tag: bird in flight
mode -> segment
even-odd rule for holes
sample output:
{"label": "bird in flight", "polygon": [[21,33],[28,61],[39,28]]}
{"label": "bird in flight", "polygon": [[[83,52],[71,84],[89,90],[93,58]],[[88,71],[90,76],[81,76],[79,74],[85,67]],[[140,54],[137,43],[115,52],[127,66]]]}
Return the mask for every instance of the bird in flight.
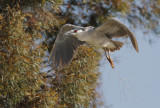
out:
{"label": "bird in flight", "polygon": [[103,49],[105,53],[107,59],[110,63],[113,69],[114,67],[113,60],[111,59],[110,52],[113,52],[120,49],[123,45],[123,43],[118,41],[112,40],[112,38],[117,38],[122,37],[129,36],[133,46],[138,53],[139,51],[137,42],[134,36],[131,32],[125,25],[118,21],[114,19],[110,19],[100,26],[96,28],[91,26],[87,27],[83,27],[74,25],[68,24],[63,25],[60,29],[56,39],[49,57],[48,63],[51,63],[51,66],[55,69],[62,68],[69,64],[73,59],[79,46],[84,45],[82,44],[88,43],[99,48]]}

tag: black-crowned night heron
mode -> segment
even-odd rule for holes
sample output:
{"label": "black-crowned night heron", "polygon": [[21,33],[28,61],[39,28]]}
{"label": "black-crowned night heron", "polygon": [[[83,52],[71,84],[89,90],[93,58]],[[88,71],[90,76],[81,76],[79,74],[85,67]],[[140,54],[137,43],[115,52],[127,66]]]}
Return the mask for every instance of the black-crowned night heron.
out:
{"label": "black-crowned night heron", "polygon": [[[123,43],[121,42],[112,40],[113,37],[119,38],[120,37],[129,36],[133,46],[138,53],[138,46],[137,42],[135,38],[131,32],[125,25],[114,19],[110,19],[102,25],[96,28],[92,27],[93,26],[85,27],[77,26],[69,24],[66,24],[61,27],[54,44],[48,61],[49,63],[52,62],[52,67],[57,69],[58,68],[62,68],[71,62],[74,57],[76,50],[78,47],[86,42],[94,46],[98,46],[96,47],[101,48],[105,51],[106,57],[110,63],[112,67],[113,68],[114,68],[113,61],[110,56],[110,51],[112,52],[120,49],[123,45]],[[108,55],[107,53],[108,51]]]}

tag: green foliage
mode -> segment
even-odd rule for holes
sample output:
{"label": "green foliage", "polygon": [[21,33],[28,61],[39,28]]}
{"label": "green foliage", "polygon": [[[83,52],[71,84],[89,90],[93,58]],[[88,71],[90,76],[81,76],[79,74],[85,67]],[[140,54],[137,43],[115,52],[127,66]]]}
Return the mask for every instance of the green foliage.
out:
{"label": "green foliage", "polygon": [[[50,13],[47,9],[42,9],[45,7],[34,8],[35,13],[27,12],[20,8],[17,3],[14,8],[9,7],[5,8],[3,12],[0,15],[0,107],[8,108],[10,107],[23,108],[30,107],[28,108],[37,107],[54,107],[57,97],[54,91],[48,87],[44,87],[47,83],[47,79],[43,78],[46,74],[40,74],[40,68],[42,68],[43,61],[43,57],[46,57],[45,52],[47,49],[47,47],[41,43],[42,37],[41,32],[44,32],[46,30],[51,30],[50,26],[57,26],[59,21],[57,19],[54,15],[54,13]],[[53,18],[48,21],[43,21],[48,19]],[[54,7],[55,11],[58,8]],[[39,12],[38,10],[44,10]]]}
{"label": "green foliage", "polygon": [[56,4],[57,5],[62,3],[61,0],[0,0],[0,8],[1,6],[0,12],[2,8],[3,9],[4,9],[8,7],[8,6],[12,8],[16,6],[17,5],[18,5],[22,8],[27,7],[36,7],[44,5],[46,3]]}
{"label": "green foliage", "polygon": [[0,47],[1,51],[0,56],[0,67],[1,71],[0,76],[0,106],[7,107],[13,106],[16,103],[20,102],[23,98],[24,95],[25,97],[28,93],[33,94],[34,94],[35,90],[39,88],[41,81],[38,80],[42,77],[38,75],[39,69],[41,65],[42,58],[44,55],[44,46],[40,47],[33,41],[40,37],[36,33],[30,34],[25,32],[25,27],[24,23],[25,15],[20,12],[22,11],[13,11],[9,9],[7,14],[5,14],[4,18],[0,21],[1,25],[0,36]]}

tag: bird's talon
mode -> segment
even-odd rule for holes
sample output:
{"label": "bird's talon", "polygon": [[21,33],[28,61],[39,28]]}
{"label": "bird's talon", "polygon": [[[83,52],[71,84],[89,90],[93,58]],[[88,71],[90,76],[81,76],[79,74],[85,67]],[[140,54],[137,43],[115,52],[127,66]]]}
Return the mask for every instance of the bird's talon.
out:
{"label": "bird's talon", "polygon": [[110,58],[107,60],[109,61],[112,68],[114,68],[114,64],[112,59]]}
{"label": "bird's talon", "polygon": [[110,60],[110,64],[113,69],[114,67],[113,60],[111,58]]}

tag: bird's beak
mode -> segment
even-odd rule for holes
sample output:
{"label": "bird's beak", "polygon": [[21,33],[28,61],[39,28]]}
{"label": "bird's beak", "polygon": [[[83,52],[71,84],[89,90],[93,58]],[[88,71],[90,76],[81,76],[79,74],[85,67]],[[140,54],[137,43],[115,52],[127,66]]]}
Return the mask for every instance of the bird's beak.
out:
{"label": "bird's beak", "polygon": [[83,31],[88,31],[94,29],[94,27],[90,26],[89,27],[85,27],[85,30]]}

